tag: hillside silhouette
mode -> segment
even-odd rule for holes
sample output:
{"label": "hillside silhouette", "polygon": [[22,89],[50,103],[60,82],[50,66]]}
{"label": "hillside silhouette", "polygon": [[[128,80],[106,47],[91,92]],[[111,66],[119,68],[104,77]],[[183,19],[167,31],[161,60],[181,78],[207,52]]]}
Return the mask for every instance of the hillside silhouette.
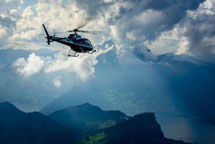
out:
{"label": "hillside silhouette", "polygon": [[55,112],[47,116],[37,112],[29,113],[22,112],[13,105],[7,102],[3,102],[5,103],[0,103],[0,144],[75,144],[122,144],[120,143],[127,144],[187,144],[181,141],[177,141],[165,138],[159,124],[157,122],[154,113],[146,113],[137,115],[133,117],[126,116],[125,114],[119,111],[105,111],[96,106],[94,106],[88,103],[81,105],[69,107]]}

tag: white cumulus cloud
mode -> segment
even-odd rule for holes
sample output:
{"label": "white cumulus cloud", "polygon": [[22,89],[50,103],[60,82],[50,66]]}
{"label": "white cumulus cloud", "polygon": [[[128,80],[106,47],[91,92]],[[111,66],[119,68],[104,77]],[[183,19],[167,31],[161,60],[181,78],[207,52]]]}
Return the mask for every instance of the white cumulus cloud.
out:
{"label": "white cumulus cloud", "polygon": [[97,64],[96,55],[88,55],[84,54],[79,56],[80,57],[73,58],[62,55],[62,53],[58,53],[53,59],[49,58],[50,59],[47,59],[46,65],[43,72],[48,73],[60,71],[69,72],[75,72],[76,74],[81,80],[86,81],[88,77],[93,75],[94,71],[94,65],[96,65]]}
{"label": "white cumulus cloud", "polygon": [[20,58],[16,60],[13,64],[13,67],[17,68],[17,72],[21,75],[23,75],[27,77],[27,76],[31,76],[37,73],[43,68],[44,64],[44,60],[42,59],[38,56],[33,53],[32,54],[31,53],[27,59],[23,58]]}
{"label": "white cumulus cloud", "polygon": [[[19,58],[12,64],[13,68],[15,68],[17,73],[26,77],[28,77],[40,72],[42,72],[46,74],[52,73],[59,72],[63,74],[64,72],[71,73],[75,73],[75,74],[80,80],[85,81],[94,74],[95,70],[94,67],[97,63],[96,57],[100,54],[108,52],[106,51],[101,51],[100,53],[96,55],[92,54],[93,55],[84,54],[74,58],[70,57],[64,56],[61,52],[55,55],[54,58],[48,57],[42,57],[38,56],[34,53],[30,54],[28,58],[27,59],[23,58]],[[56,86],[60,86],[62,84],[58,82],[60,81],[54,81],[54,85]]]}

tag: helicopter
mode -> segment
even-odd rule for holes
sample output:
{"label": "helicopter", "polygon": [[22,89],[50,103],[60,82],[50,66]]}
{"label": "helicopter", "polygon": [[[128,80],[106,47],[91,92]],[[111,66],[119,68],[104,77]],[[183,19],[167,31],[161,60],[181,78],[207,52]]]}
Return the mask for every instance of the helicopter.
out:
{"label": "helicopter", "polygon": [[[84,24],[72,30],[71,30],[64,32],[57,32],[60,33],[73,33],[66,37],[56,37],[55,35],[51,36],[49,34],[44,24],[42,24],[43,27],[46,34],[47,42],[47,43],[49,46],[51,42],[57,42],[66,45],[70,47],[70,49],[68,53],[68,57],[78,57],[80,53],[83,53],[92,54],[98,50],[95,50],[93,46],[89,40],[90,39],[84,38],[83,38],[76,32],[88,33],[92,33],[97,32],[99,31],[92,31],[78,30],[81,28],[85,26],[87,24]],[[71,55],[70,53],[72,49],[75,52],[74,55]]]}

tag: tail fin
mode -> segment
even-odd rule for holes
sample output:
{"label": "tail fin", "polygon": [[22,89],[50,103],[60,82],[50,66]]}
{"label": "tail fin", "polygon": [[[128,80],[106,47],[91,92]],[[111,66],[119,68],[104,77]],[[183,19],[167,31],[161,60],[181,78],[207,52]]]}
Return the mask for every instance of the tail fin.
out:
{"label": "tail fin", "polygon": [[50,37],[48,32],[44,24],[42,24],[43,27],[45,31],[47,38],[46,36],[47,40],[48,45],[50,45]]}

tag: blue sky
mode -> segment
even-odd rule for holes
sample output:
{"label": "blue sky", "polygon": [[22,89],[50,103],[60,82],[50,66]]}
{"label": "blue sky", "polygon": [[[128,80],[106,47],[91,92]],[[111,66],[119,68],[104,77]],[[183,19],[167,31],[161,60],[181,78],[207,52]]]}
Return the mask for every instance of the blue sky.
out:
{"label": "blue sky", "polygon": [[23,0],[23,4],[21,6],[21,10],[23,10],[29,6],[37,4],[38,1],[36,0],[30,0],[32,1],[27,0]]}

